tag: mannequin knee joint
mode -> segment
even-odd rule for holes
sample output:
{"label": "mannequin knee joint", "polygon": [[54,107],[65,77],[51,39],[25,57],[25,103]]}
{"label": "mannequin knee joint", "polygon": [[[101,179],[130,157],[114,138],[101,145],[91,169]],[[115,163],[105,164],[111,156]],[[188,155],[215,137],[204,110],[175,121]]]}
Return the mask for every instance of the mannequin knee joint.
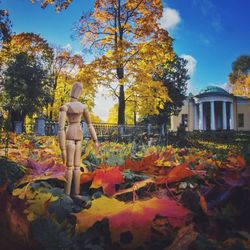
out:
{"label": "mannequin knee joint", "polygon": [[68,171],[72,171],[74,169],[73,166],[74,165],[68,165],[66,170]]}
{"label": "mannequin knee joint", "polygon": [[80,166],[75,166],[74,169],[76,171],[80,171]]}

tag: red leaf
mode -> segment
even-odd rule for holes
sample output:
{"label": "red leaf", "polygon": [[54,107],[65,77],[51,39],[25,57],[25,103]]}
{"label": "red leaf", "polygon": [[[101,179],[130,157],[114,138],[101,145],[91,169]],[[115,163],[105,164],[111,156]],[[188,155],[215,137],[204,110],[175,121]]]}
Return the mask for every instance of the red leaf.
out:
{"label": "red leaf", "polygon": [[94,176],[94,173],[93,172],[90,172],[86,173],[82,173],[81,176],[80,183],[83,184],[87,183],[93,180]]}
{"label": "red leaf", "polygon": [[170,170],[166,177],[160,178],[159,178],[157,182],[162,183],[171,183],[181,181],[184,179],[185,179],[194,175],[194,172],[191,170],[189,168],[187,163],[183,163],[179,165]]}
{"label": "red leaf", "polygon": [[146,240],[150,239],[151,235],[151,228],[152,222],[156,215],[167,217],[169,223],[174,227],[181,227],[185,225],[189,211],[185,208],[176,202],[171,200],[165,199],[154,198],[144,201],[138,201],[131,203],[125,203],[112,198],[102,197],[101,198],[94,200],[90,209],[84,210],[76,215],[77,219],[77,229],[78,233],[84,232],[93,225],[96,221],[100,221],[105,218],[109,218],[109,224],[111,235],[113,242],[119,242],[121,233],[129,231],[133,234],[133,240],[132,244],[134,247],[139,245]]}
{"label": "red leaf", "polygon": [[154,168],[155,166],[155,162],[158,158],[158,155],[154,154],[147,156],[141,160],[137,161],[133,160],[129,158],[128,157],[125,161],[124,167],[121,168],[123,169],[129,169],[135,172],[140,172],[145,171],[153,173]]}
{"label": "red leaf", "polygon": [[205,214],[208,214],[208,208],[207,203],[203,195],[198,191],[198,193],[200,204],[202,209]]}
{"label": "red leaf", "polygon": [[98,169],[95,170],[95,174],[94,179],[92,183],[91,188],[97,188],[102,187],[105,194],[110,195],[114,194],[116,190],[115,189],[115,185],[124,182],[124,179],[122,174],[119,168],[117,167],[108,167],[102,166],[102,168]]}

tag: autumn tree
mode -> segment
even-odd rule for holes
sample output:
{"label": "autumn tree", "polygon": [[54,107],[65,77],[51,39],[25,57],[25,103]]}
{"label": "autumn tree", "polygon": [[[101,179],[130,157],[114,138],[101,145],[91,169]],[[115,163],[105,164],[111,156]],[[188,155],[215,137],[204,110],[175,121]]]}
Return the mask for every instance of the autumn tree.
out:
{"label": "autumn tree", "polygon": [[0,43],[2,43],[4,41],[9,41],[11,36],[11,22],[10,20],[8,11],[3,9],[0,9]]}
{"label": "autumn tree", "polygon": [[247,96],[250,97],[250,55],[242,55],[239,57],[233,62],[232,67],[232,71],[229,75],[228,80],[228,84],[234,94],[239,95]]}
{"label": "autumn tree", "polygon": [[31,57],[27,54],[22,52],[14,56],[7,64],[0,85],[3,89],[3,93],[4,97],[3,101],[3,107],[7,112],[14,128],[14,121],[23,121],[27,115],[31,115],[42,110],[40,109],[50,101],[50,89],[51,83],[49,80],[48,73],[42,66],[40,61],[33,57]]}
{"label": "autumn tree", "polygon": [[50,68],[50,73],[52,77],[53,81],[53,87],[51,95],[52,96],[52,100],[47,110],[47,116],[51,119],[57,119],[58,117],[60,107],[64,102],[69,100],[69,95],[71,90],[72,84],[76,81],[80,81],[83,85],[83,92],[81,96],[80,101],[86,103],[90,109],[94,106],[94,100],[96,92],[96,78],[91,66],[85,63],[84,62],[82,56],[78,54],[74,54],[71,50],[54,46],[53,51],[53,55],[52,64]]}
{"label": "autumn tree", "polygon": [[[68,95],[70,88],[70,83],[74,82],[75,77],[78,72],[83,66],[83,60],[81,56],[73,53],[73,52],[67,49],[54,46],[53,50],[51,63],[50,70],[51,77],[53,78],[53,86],[51,95],[52,97],[49,110],[49,118],[51,119],[56,117],[53,114],[55,108],[59,109],[59,107],[65,100],[65,95]],[[54,107],[55,100],[59,100],[60,103]]]}
{"label": "autumn tree", "polygon": [[61,11],[63,9],[67,9],[67,8],[69,5],[73,0],[30,0],[32,3],[39,2],[41,7],[42,8],[44,9],[45,8],[50,4],[55,6],[57,12]]}
{"label": "autumn tree", "polygon": [[163,68],[163,73],[161,76],[157,75],[154,76],[162,82],[164,86],[168,91],[170,99],[165,102],[164,103],[163,107],[158,109],[159,113],[155,115],[150,115],[144,120],[153,124],[167,124],[170,120],[171,115],[178,115],[181,110],[184,101],[186,97],[187,86],[189,78],[188,71],[186,67],[187,61],[184,59],[175,55],[174,60],[169,60],[165,63],[166,64],[159,66]]}
{"label": "autumn tree", "polygon": [[[118,103],[117,103],[113,105],[109,110],[107,121],[109,123],[117,124],[118,119],[117,115],[118,109]],[[130,105],[129,104],[126,108],[125,115],[125,123],[128,124],[133,124],[134,120],[134,115],[133,110],[134,112],[134,106]]]}
{"label": "autumn tree", "polygon": [[138,117],[142,120],[144,118],[150,115],[158,115],[161,109],[163,109],[164,105],[167,101],[171,102],[168,96],[168,89],[159,81],[152,79],[151,80],[147,79],[143,85],[143,87],[141,83],[136,83],[132,86],[126,90],[126,97],[127,95],[126,102],[127,106],[126,107],[126,115],[127,113],[127,108],[133,115],[133,122],[136,126]]}
{"label": "autumn tree", "polygon": [[[3,78],[3,72],[10,64],[13,60],[15,61],[18,55],[23,53],[30,57],[31,60],[39,62],[40,67],[42,67],[46,72],[50,68],[52,55],[52,50],[49,45],[48,42],[39,35],[32,33],[20,33],[11,35],[10,40],[4,40],[0,52],[0,59],[1,75]],[[3,100],[1,97],[1,104]]]}
{"label": "autumn tree", "polygon": [[172,40],[168,35],[167,31],[161,30],[158,23],[162,13],[162,5],[161,0],[141,0],[137,1],[131,0],[96,0],[94,4],[94,10],[89,13],[85,13],[80,20],[78,31],[81,38],[84,48],[94,50],[99,57],[93,62],[94,70],[100,75],[99,82],[110,89],[114,95],[118,98],[119,107],[118,108],[118,124],[124,124],[125,120],[125,100],[126,102],[125,90],[136,83],[141,84],[141,88],[145,87],[146,82],[151,82],[152,75],[158,65],[173,57],[172,47]]}
{"label": "autumn tree", "polygon": [[37,60],[41,60],[41,65],[45,68],[49,68],[51,61],[53,52],[47,41],[40,36],[40,35],[33,33],[19,33],[11,36],[10,41],[8,41],[4,42],[2,48],[0,52],[0,57],[2,65],[3,64],[8,63],[19,54],[21,53],[25,53],[29,56]]}

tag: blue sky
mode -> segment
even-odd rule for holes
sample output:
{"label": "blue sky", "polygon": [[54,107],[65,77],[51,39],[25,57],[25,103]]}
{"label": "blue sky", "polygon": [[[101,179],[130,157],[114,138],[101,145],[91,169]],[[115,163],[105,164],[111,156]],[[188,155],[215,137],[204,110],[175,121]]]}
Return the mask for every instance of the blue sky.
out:
{"label": "blue sky", "polygon": [[[161,23],[162,27],[166,28],[174,39],[174,48],[178,55],[182,56],[189,61],[188,66],[191,76],[191,80],[189,84],[189,90],[194,92],[198,91],[208,85],[226,85],[227,77],[230,72],[232,63],[240,54],[250,54],[250,0],[170,0],[164,2],[164,13]],[[67,10],[57,14],[51,5],[43,11],[38,4],[31,4],[29,0],[2,0],[1,6],[9,11],[13,25],[13,29],[16,33],[21,32],[33,32],[41,34],[49,43],[65,46],[70,45],[78,54],[81,50],[80,42],[76,40],[72,40],[71,36],[74,34],[72,30],[74,23],[78,21],[81,15],[82,11],[87,10],[92,7],[93,0],[74,0]],[[107,115],[108,106],[112,105],[113,101],[110,99],[102,99],[100,92],[97,96],[99,103],[103,102],[102,108],[96,108],[95,111],[105,119]]]}
{"label": "blue sky", "polygon": [[[175,39],[174,47],[178,54],[184,54],[191,55],[196,61],[196,65],[192,80],[192,89],[200,89],[210,84],[226,84],[227,77],[230,72],[232,63],[240,54],[250,54],[250,1],[246,0],[176,0],[174,1],[169,1],[165,7],[171,8],[176,10],[180,18],[180,20],[170,32]],[[174,14],[172,18],[174,19]]]}

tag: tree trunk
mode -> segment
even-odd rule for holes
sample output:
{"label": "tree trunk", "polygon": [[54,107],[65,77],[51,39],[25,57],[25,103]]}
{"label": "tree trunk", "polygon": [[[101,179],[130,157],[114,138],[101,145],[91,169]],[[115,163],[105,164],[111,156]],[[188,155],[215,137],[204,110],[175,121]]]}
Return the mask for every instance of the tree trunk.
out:
{"label": "tree trunk", "polygon": [[120,85],[119,90],[119,99],[118,116],[118,125],[124,125],[125,123],[125,99],[124,86],[122,85]]}
{"label": "tree trunk", "polygon": [[9,112],[9,119],[11,126],[11,127],[7,129],[13,132],[15,131],[15,122],[17,121],[21,121],[22,123],[22,129],[24,132],[24,121],[26,116],[25,114],[21,114],[17,111],[15,111],[13,110]]}
{"label": "tree trunk", "polygon": [[[50,119],[51,121],[53,117],[53,113],[52,110],[50,110],[49,120]],[[53,104],[50,105],[51,109],[54,108],[53,107]]]}
{"label": "tree trunk", "polygon": [[134,123],[135,127],[137,124],[137,118],[136,111],[134,111],[133,113],[134,117],[133,115]]}
{"label": "tree trunk", "polygon": [[53,111],[52,111],[55,100],[55,93],[57,86],[58,76],[55,76],[54,84],[53,88],[52,101],[51,99],[50,109],[51,107],[49,118],[51,121],[53,118]]}
{"label": "tree trunk", "polygon": [[14,132],[15,128],[15,121],[19,121],[20,120],[20,116],[19,113],[13,110],[9,112],[10,118],[9,118],[11,125],[10,131]]}

